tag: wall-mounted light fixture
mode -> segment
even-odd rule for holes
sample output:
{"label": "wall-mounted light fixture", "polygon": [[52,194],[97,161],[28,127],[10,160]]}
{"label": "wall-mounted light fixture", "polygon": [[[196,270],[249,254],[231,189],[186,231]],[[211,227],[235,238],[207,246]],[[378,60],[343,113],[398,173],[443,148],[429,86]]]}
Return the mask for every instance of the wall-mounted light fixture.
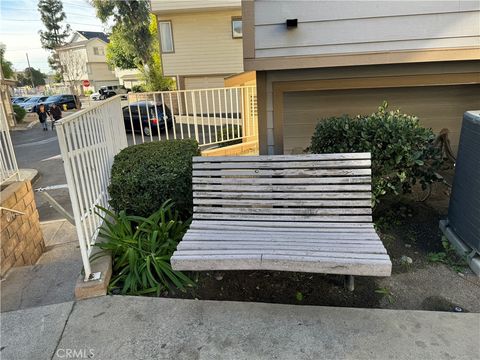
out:
{"label": "wall-mounted light fixture", "polygon": [[287,29],[290,29],[297,28],[298,24],[298,19],[287,19],[286,21],[286,25]]}

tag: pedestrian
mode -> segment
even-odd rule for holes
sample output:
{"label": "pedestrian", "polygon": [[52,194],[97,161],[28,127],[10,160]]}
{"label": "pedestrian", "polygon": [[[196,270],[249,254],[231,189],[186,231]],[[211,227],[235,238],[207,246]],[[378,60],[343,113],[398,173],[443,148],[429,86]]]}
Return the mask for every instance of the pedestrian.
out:
{"label": "pedestrian", "polygon": [[58,106],[54,103],[50,106],[49,111],[49,113],[52,120],[52,126],[51,124],[52,132],[56,121],[61,119],[62,117],[62,112],[59,106]]}
{"label": "pedestrian", "polygon": [[43,129],[43,131],[48,131],[48,127],[47,122],[48,113],[43,103],[41,103],[38,108],[37,113],[39,120],[42,125]]}

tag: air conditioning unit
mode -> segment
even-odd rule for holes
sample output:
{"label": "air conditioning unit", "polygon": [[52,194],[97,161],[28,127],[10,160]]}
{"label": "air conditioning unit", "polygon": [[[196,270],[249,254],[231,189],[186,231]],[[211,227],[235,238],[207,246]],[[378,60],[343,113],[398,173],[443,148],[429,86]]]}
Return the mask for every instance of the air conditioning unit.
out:
{"label": "air conditioning unit", "polygon": [[448,239],[461,255],[467,255],[470,266],[474,272],[480,276],[480,111],[469,111],[464,114],[458,151],[453,184],[448,213],[448,219],[440,222],[440,228]]}

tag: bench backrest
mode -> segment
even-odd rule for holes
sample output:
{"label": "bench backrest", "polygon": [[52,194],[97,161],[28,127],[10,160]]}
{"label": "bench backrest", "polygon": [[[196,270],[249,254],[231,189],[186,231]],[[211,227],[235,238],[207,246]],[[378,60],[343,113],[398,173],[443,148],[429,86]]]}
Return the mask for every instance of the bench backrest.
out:
{"label": "bench backrest", "polygon": [[302,221],[317,222],[371,222],[371,153],[343,153],[335,154],[284,155],[264,156],[210,157],[193,157],[194,220],[218,220],[292,222]]}

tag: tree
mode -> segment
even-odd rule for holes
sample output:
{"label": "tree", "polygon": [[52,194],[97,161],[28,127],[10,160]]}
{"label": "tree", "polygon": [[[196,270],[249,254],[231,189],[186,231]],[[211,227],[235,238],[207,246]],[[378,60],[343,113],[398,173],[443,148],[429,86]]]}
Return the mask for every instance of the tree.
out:
{"label": "tree", "polygon": [[126,41],[125,29],[121,26],[114,27],[114,29],[109,38],[110,42],[107,46],[106,53],[107,62],[112,66],[122,69],[129,69],[136,68],[139,64],[135,52],[134,47]]}
{"label": "tree", "polygon": [[5,48],[4,44],[0,44],[0,59],[1,67],[3,74],[3,78],[8,79],[13,78],[14,75],[13,64],[9,61],[5,59],[5,52],[6,48]]}
{"label": "tree", "polygon": [[123,38],[125,47],[129,49],[128,53],[135,55],[136,61],[142,65],[146,65],[150,58],[150,47],[153,39],[149,29],[150,23],[150,8],[149,0],[131,0],[127,1],[107,0],[91,0],[91,4],[96,8],[97,16],[102,22],[106,23],[109,19],[113,19],[115,23],[113,27],[113,33],[117,32],[122,34],[121,37]]}
{"label": "tree", "polygon": [[32,82],[32,77],[33,79],[33,83],[35,87],[40,85],[44,85],[46,84],[45,80],[47,76],[47,75],[38,70],[31,67],[29,68],[27,67],[24,71],[23,75],[22,73],[18,74],[18,84],[21,86],[31,86]]}
{"label": "tree", "polygon": [[40,0],[38,3],[38,9],[40,13],[42,21],[46,29],[45,31],[40,30],[39,33],[42,47],[50,51],[51,55],[48,60],[50,65],[54,70],[62,72],[61,64],[57,55],[55,49],[61,46],[65,45],[67,39],[70,34],[70,25],[63,26],[62,23],[66,18],[66,14],[63,10],[63,5],[61,0]]}
{"label": "tree", "polygon": [[140,69],[142,73],[145,84],[145,91],[164,91],[173,89],[173,80],[169,78],[165,78],[163,75],[160,52],[160,45],[158,40],[157,23],[155,15],[150,15],[150,23],[149,30],[153,39],[151,44],[150,51],[151,55],[147,65]]}

